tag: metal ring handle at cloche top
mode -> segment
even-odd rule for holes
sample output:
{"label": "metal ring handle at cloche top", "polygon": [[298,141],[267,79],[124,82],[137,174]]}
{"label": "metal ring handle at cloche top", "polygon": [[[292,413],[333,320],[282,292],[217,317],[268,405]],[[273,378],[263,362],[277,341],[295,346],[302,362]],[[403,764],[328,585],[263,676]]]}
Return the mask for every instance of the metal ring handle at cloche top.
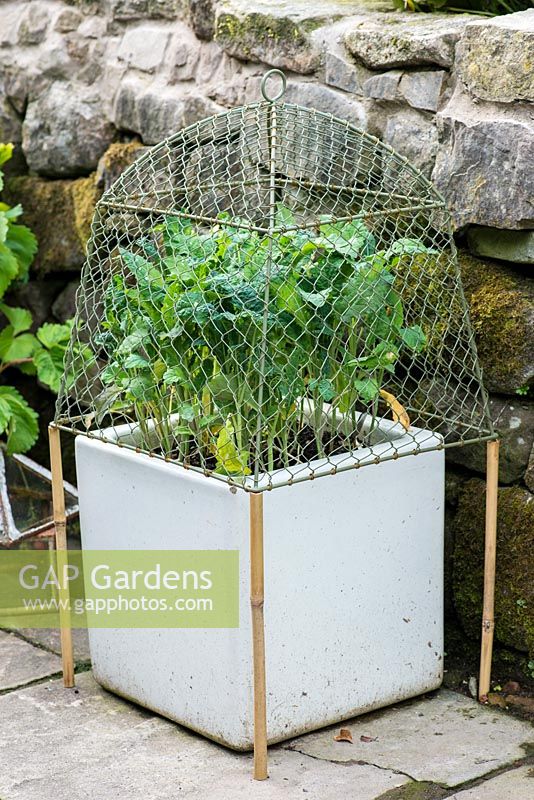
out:
{"label": "metal ring handle at cloche top", "polygon": [[[286,89],[287,81],[285,74],[279,69],[271,69],[265,73],[262,79],[260,87],[263,98],[267,101],[273,103],[281,99],[285,93]],[[276,77],[275,76],[280,78],[281,84],[279,91],[275,96],[269,96],[267,89],[267,84],[270,78]]]}

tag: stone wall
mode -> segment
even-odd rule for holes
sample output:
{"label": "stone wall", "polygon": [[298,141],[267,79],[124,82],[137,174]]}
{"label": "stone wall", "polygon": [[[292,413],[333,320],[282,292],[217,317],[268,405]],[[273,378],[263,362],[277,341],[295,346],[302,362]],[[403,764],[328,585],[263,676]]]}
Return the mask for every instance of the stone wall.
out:
{"label": "stone wall", "polygon": [[[32,308],[37,322],[70,317],[92,211],[97,197],[144,148],[203,117],[258,98],[260,77],[269,66],[284,68],[288,77],[287,99],[347,119],[390,144],[433,180],[450,205],[459,243],[462,270],[494,417],[502,434],[500,552],[506,562],[497,584],[497,639],[534,657],[533,584],[528,558],[531,551],[534,480],[534,331],[534,10],[494,19],[457,15],[392,13],[389,0],[262,0],[73,0],[69,3],[50,0],[0,2],[0,140],[12,140],[18,147],[7,189],[7,199],[23,203],[27,219],[42,243],[30,283],[16,291],[16,300]],[[449,451],[448,574],[455,605],[466,629],[475,636],[479,619],[483,485],[484,447]]]}

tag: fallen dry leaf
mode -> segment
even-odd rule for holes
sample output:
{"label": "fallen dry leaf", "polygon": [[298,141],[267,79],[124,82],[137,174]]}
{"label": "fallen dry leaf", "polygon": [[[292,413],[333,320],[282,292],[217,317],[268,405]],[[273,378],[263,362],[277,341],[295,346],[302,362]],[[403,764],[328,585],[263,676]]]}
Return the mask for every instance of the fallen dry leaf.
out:
{"label": "fallen dry leaf", "polygon": [[394,422],[400,422],[403,427],[407,430],[410,428],[410,419],[405,409],[393,394],[392,394],[382,389],[380,391],[380,396],[384,399],[391,411]]}
{"label": "fallen dry leaf", "polygon": [[534,713],[534,697],[530,696],[520,696],[509,694],[505,698],[507,704],[523,710],[524,711],[531,714]]}
{"label": "fallen dry leaf", "polygon": [[340,742],[346,742],[353,743],[353,740],[351,732],[349,729],[345,729],[341,728],[339,734],[334,737],[334,740]]}
{"label": "fallen dry leaf", "polygon": [[367,743],[377,741],[378,737],[372,737],[364,735],[361,735],[360,737],[360,741],[363,742]]}
{"label": "fallen dry leaf", "polygon": [[497,706],[504,708],[508,707],[505,698],[501,695],[493,692],[489,692],[487,696],[487,700],[490,705]]}

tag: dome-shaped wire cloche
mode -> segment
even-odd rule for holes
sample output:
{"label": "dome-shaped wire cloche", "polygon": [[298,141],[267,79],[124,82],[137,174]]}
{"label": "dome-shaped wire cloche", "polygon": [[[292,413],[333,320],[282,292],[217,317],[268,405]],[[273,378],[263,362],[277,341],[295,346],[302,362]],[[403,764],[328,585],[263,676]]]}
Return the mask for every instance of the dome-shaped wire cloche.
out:
{"label": "dome-shaped wire cloche", "polygon": [[145,152],[98,201],[77,301],[77,310],[55,420],[58,427],[118,443],[256,491],[432,449],[494,438],[445,203],[430,183],[413,165],[375,138],[328,114],[281,102],[280,97],[239,108],[192,125]]}

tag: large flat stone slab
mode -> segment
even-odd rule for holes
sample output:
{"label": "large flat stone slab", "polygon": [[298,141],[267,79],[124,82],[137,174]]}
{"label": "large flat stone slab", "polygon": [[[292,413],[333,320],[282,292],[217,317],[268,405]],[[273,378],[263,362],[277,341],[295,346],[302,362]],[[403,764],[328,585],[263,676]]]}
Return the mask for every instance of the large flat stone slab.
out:
{"label": "large flat stone slab", "polygon": [[355,20],[353,25],[346,32],[344,40],[349,51],[366,66],[372,69],[385,69],[425,65],[451,66],[454,60],[455,46],[467,23],[473,18],[467,15],[419,14],[398,14],[375,15],[362,19]]}
{"label": "large flat stone slab", "polygon": [[[415,780],[433,782],[452,787],[480,777],[526,756],[522,745],[534,739],[532,728],[529,724],[489,709],[457,693],[441,690],[433,697],[410,702],[356,718],[342,725],[352,731],[353,744],[334,742],[335,729],[329,729],[294,740],[286,746],[313,757],[342,763],[360,761],[389,769],[402,771]],[[360,736],[370,737],[373,741],[361,741]]]}
{"label": "large flat stone slab", "polygon": [[218,800],[301,800],[306,797],[315,800],[337,800],[341,797],[373,800],[393,788],[409,781],[405,776],[369,765],[352,764],[344,765],[321,761],[277,747],[270,750],[270,779],[260,784],[251,778],[252,757],[227,750],[107,693],[95,683],[90,672],[77,676],[77,691],[64,689],[60,681],[29,687],[0,697],[0,797],[4,800],[84,800],[88,798],[124,800],[166,800],[185,797],[189,800],[203,800],[216,796]]}
{"label": "large flat stone slab", "polygon": [[0,631],[0,691],[4,691],[50,676],[58,674],[62,668],[61,660],[57,655],[38,648],[10,633]]}
{"label": "large flat stone slab", "polygon": [[[31,643],[50,651],[61,656],[61,650],[60,633],[59,629],[35,628],[26,628],[18,630],[18,634]],[[86,663],[90,661],[90,655],[88,633],[87,629],[73,629],[72,634],[74,657],[76,662]]]}
{"label": "large flat stone slab", "polygon": [[534,8],[517,13],[504,15],[490,19],[475,20],[466,26],[460,43],[457,62],[459,76],[471,93],[483,100],[508,103],[518,100],[534,101],[534,71],[531,66],[534,55]]}
{"label": "large flat stone slab", "polygon": [[534,209],[532,202],[534,187],[534,128],[530,106],[525,103],[504,104],[474,103],[468,92],[462,92],[459,85],[447,105],[435,115],[440,139],[440,145],[432,180],[449,205],[456,227],[472,224],[501,229],[532,229],[534,225]]}
{"label": "large flat stone slab", "polygon": [[478,785],[450,796],[447,800],[534,800],[534,775],[531,767],[525,766],[518,769],[510,770]]}
{"label": "large flat stone slab", "polygon": [[320,64],[320,47],[313,40],[312,31],[346,17],[370,10],[389,10],[388,0],[292,0],[288,3],[283,0],[267,0],[251,3],[247,0],[227,0],[217,6],[215,39],[227,53],[241,59],[260,62],[301,73],[312,73]]}
{"label": "large flat stone slab", "polygon": [[500,230],[492,228],[474,226],[468,229],[467,238],[469,248],[473,255],[494,258],[514,263],[529,264],[534,264],[534,231]]}

